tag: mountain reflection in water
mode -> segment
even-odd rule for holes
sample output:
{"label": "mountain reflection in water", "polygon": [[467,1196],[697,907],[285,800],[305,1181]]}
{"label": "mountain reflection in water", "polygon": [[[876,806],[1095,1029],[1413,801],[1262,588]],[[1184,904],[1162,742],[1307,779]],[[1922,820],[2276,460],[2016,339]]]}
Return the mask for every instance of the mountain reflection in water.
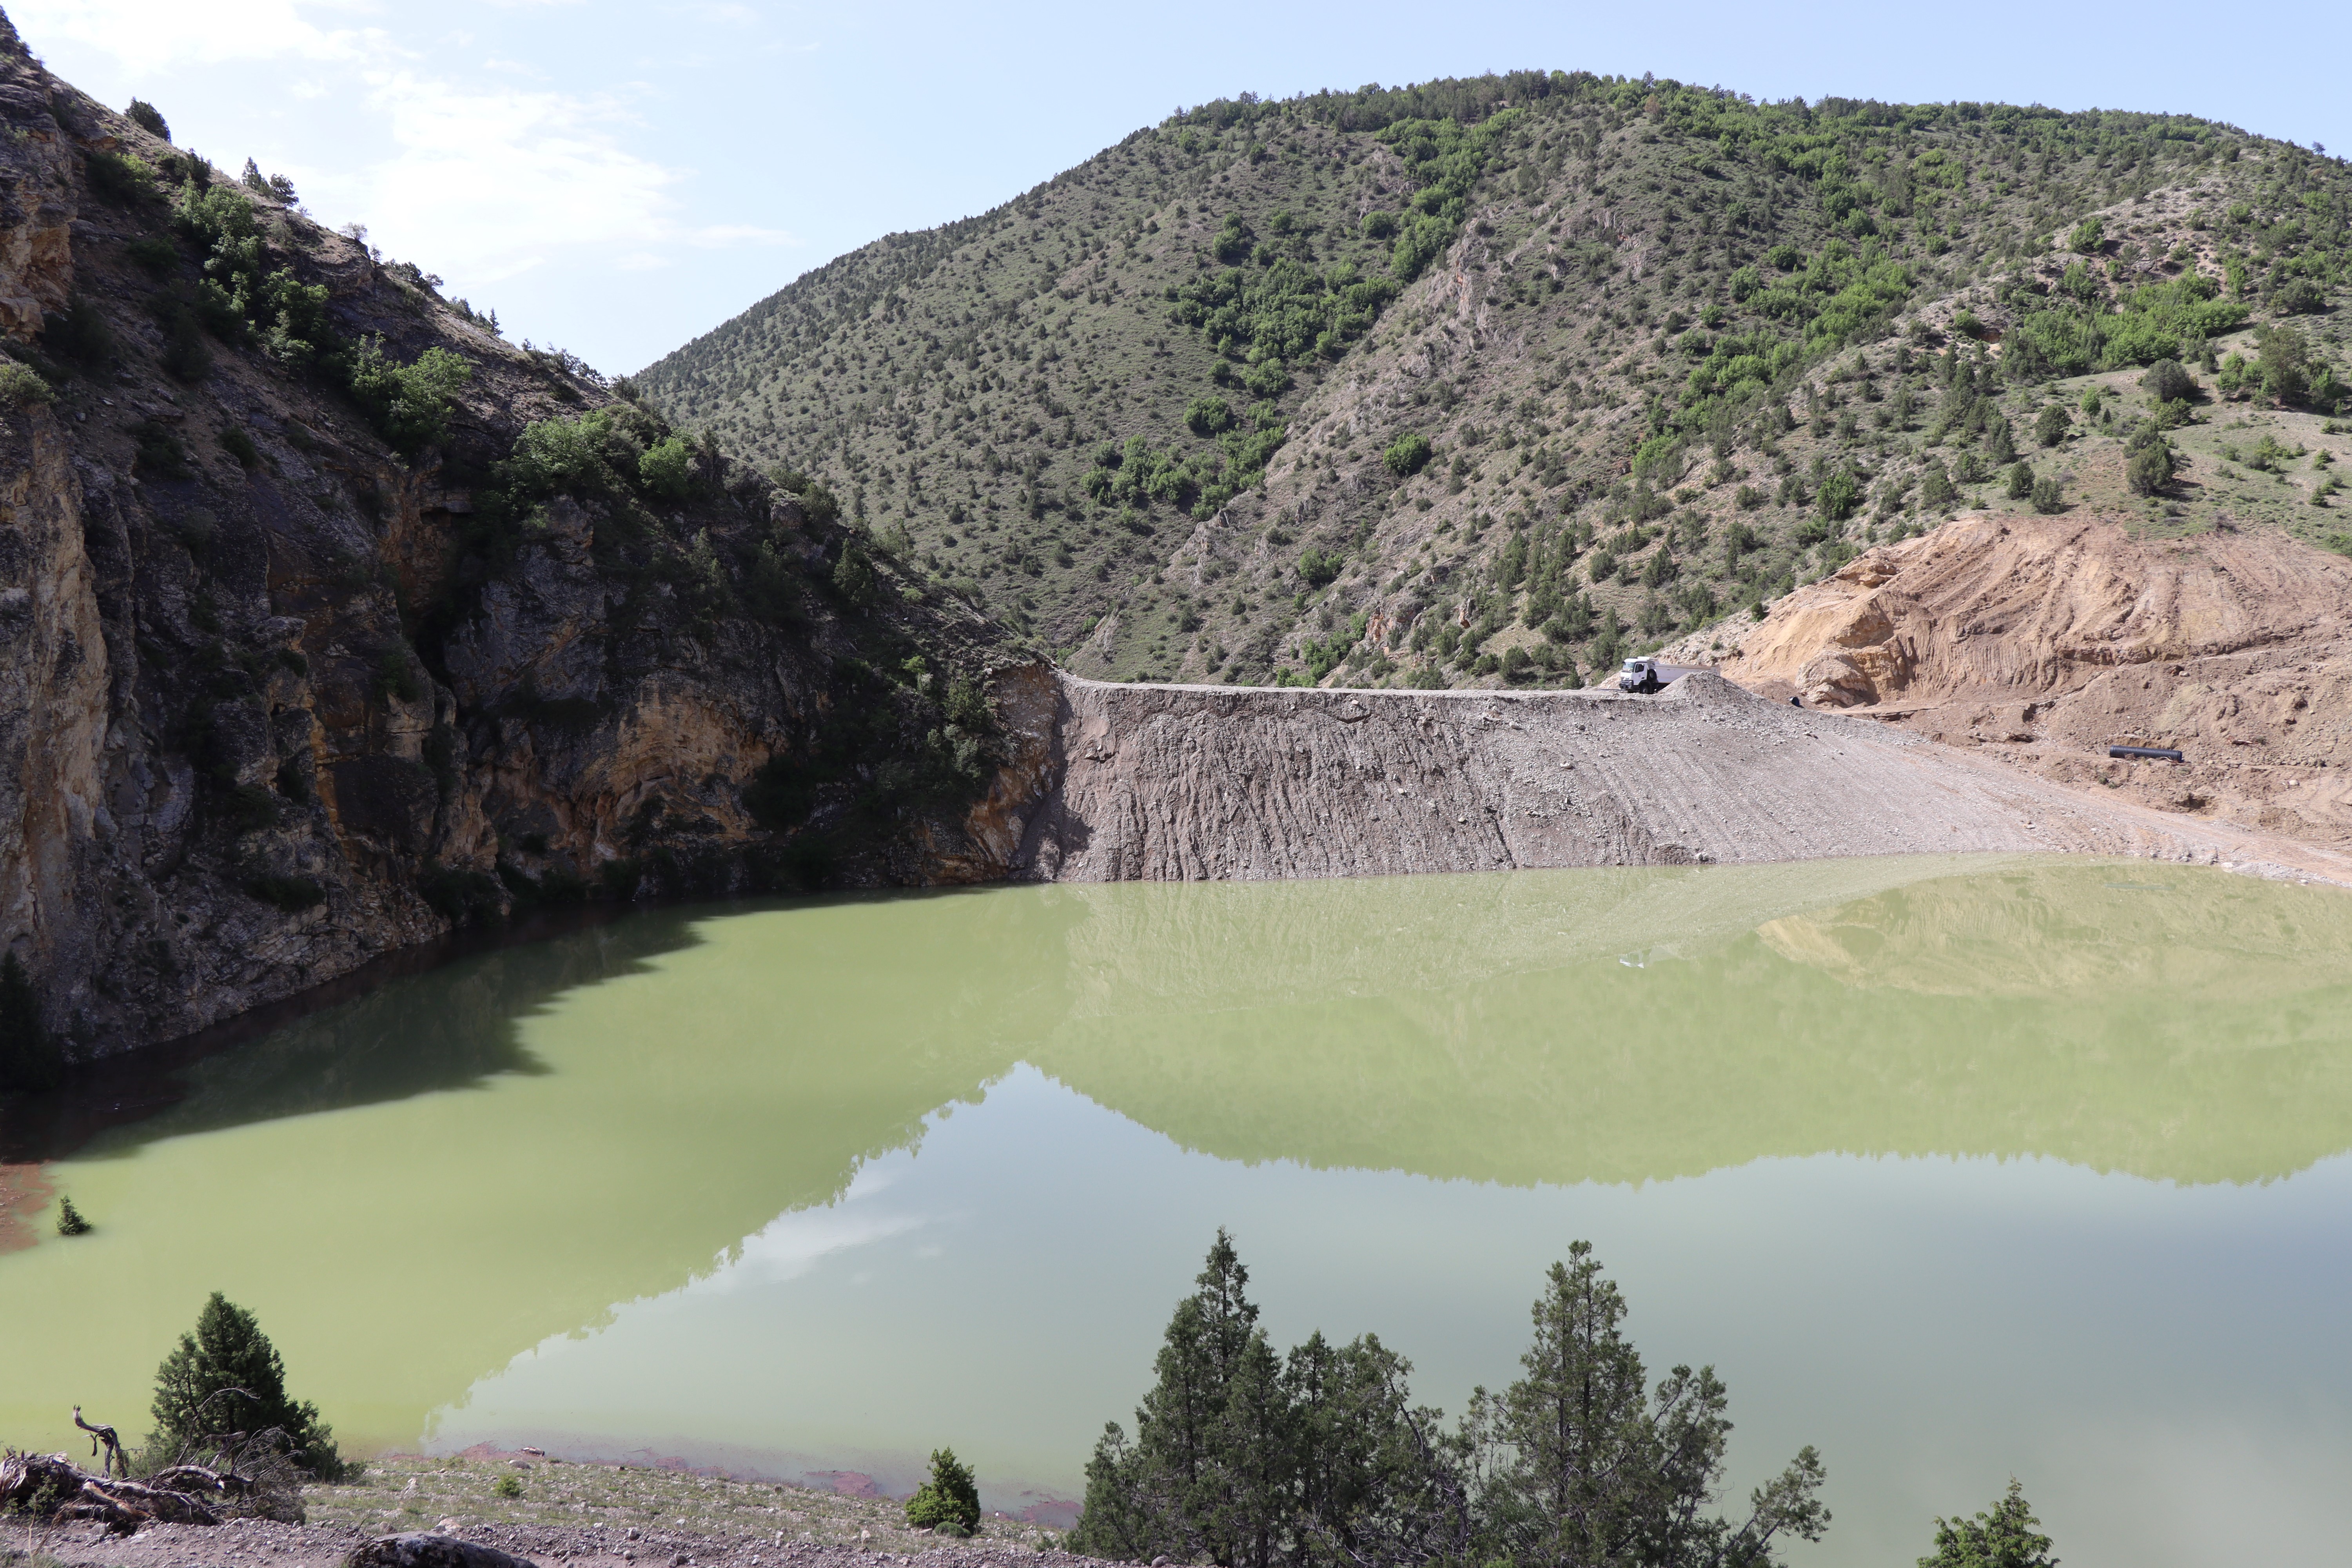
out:
{"label": "mountain reflection in water", "polygon": [[[667,1441],[710,1425],[707,1409],[659,1407],[661,1378],[617,1373],[635,1314],[689,1340],[713,1290],[803,1289],[826,1258],[938,1230],[940,1211],[890,1211],[876,1184],[920,1183],[923,1146],[960,1114],[1034,1115],[1033,1134],[1079,1145],[1016,1194],[980,1134],[956,1160],[959,1224],[1026,1251],[1110,1364],[1143,1373],[1160,1321],[1198,1258],[1202,1215],[1167,1205],[1159,1278],[1099,1279],[1088,1264],[1110,1219],[1076,1203],[1192,1183],[1244,1231],[1254,1206],[1337,1205],[1328,1225],[1367,1237],[1366,1276],[1413,1266],[1377,1251],[1412,1178],[1495,1184],[1496,1197],[1443,1186],[1453,1228],[1499,1249],[1527,1212],[1505,1194],[1594,1184],[1633,1193],[1712,1172],[1833,1156],[1845,1192],[1905,1190],[1853,1156],[2023,1157],[2189,1187],[2276,1182],[2352,1146],[2352,898],[2199,870],[1983,858],[1281,883],[1025,888],[652,913],[407,978],[185,1068],[177,1102],[59,1154],[46,1174],[100,1224],[95,1236],[0,1256],[0,1320],[55,1350],[0,1389],[0,1436],[62,1447],[72,1403],[136,1426],[153,1366],[215,1288],[260,1312],[294,1374],[350,1440],[402,1446],[479,1426],[502,1398],[589,1437]],[[920,1454],[949,1405],[877,1373],[862,1397],[891,1419],[833,1428],[814,1395],[725,1415],[741,1452]],[[786,1317],[771,1322],[778,1387],[814,1357],[888,1360],[896,1341],[811,1345]],[[1510,1237],[1506,1321],[1521,1319],[1538,1261],[1565,1240]],[[995,1089],[1023,1063],[1117,1118]],[[970,1302],[893,1300],[895,1335]],[[1123,1414],[1124,1384],[1070,1394],[1100,1418]],[[1483,1378],[1507,1379],[1518,1345],[1504,1342]],[[1246,1253],[1265,1280],[1280,1278],[1283,1258]],[[600,1417],[596,1388],[631,1391]],[[1378,1178],[1315,1186],[1316,1171]]]}

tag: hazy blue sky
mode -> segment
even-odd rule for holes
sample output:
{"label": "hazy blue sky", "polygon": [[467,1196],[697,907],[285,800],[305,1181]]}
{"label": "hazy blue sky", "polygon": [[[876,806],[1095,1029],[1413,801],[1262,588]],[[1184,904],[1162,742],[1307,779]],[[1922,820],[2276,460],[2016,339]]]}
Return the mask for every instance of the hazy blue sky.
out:
{"label": "hazy blue sky", "polygon": [[1062,4],[827,5],[534,0],[0,0],[49,67],[118,108],[137,93],[163,110],[178,141],[234,169],[248,155],[294,179],[307,205],[331,226],[359,219],[387,256],[417,262],[521,336],[568,348],[611,373],[637,368],[817,265],[878,236],[983,211],[1181,106],[1247,89],[1267,95],[1526,67],[1666,76],[1775,99],[1834,93],[1899,100],[1993,100],[2193,112],[2275,136],[2352,151],[2352,98],[2344,86],[2352,6],[2294,3],[2244,13],[2184,5],[1767,5],[1241,4],[1213,0],[1151,7]]}

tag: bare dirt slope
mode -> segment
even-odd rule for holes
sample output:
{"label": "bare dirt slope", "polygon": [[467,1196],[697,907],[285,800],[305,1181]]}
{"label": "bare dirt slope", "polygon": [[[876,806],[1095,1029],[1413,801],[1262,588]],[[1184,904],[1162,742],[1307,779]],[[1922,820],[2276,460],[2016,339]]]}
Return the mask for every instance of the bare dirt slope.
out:
{"label": "bare dirt slope", "polygon": [[1347,691],[1112,685],[1064,678],[1055,738],[1056,784],[1027,826],[1021,858],[1033,875],[1062,880],[1258,879],[1575,866],[1753,862],[1933,851],[2068,850],[2231,863],[2262,858],[2251,836],[1979,763],[1907,731],[1773,702],[1702,671],[1654,697],[1584,692]]}
{"label": "bare dirt slope", "polygon": [[[1971,748],[2052,780],[2096,786],[2185,819],[2222,820],[2340,848],[2352,836],[2352,563],[2271,530],[2144,542],[2111,518],[1962,518],[1917,538],[1873,549],[1829,578],[1791,594],[1718,658],[1723,674],[1765,696],[1888,721],[1946,744]],[[2105,755],[2113,743],[2179,748],[2184,763],[2124,763]]]}

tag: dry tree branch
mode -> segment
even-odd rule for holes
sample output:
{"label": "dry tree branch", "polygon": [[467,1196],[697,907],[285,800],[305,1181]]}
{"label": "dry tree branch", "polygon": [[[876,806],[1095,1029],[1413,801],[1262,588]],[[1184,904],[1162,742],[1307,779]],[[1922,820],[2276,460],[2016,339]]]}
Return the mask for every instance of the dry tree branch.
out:
{"label": "dry tree branch", "polygon": [[91,1457],[99,1457],[102,1445],[106,1457],[100,1473],[104,1476],[114,1476],[119,1468],[121,1479],[129,1479],[131,1471],[129,1461],[119,1440],[115,1428],[110,1426],[93,1426],[84,1419],[81,1408],[77,1405],[73,1409],[73,1422],[77,1428],[92,1435]]}

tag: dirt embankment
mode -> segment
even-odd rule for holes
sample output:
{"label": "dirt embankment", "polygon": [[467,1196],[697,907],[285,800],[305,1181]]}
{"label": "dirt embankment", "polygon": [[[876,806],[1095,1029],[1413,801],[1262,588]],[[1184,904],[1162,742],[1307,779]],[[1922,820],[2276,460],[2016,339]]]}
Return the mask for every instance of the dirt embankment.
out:
{"label": "dirt embankment", "polygon": [[2252,836],[2192,817],[2170,816],[1981,763],[1904,731],[1776,703],[1702,671],[1659,694],[1283,690],[1110,685],[1064,678],[1055,738],[1055,784],[1026,826],[1019,861],[1033,876],[1063,880],[1263,879],[1550,867],[1754,862],[1934,851],[2067,850],[2231,863],[2261,858]]}
{"label": "dirt embankment", "polygon": [[[1830,578],[1790,595],[1719,658],[1721,673],[1769,698],[1839,710],[1982,753],[2058,783],[2105,791],[2188,821],[2227,821],[2318,846],[2352,847],[2352,563],[2272,531],[2142,542],[2116,520],[1962,518],[1918,538],[1871,550]],[[2111,761],[2105,752],[2115,743],[2179,748],[2184,763]]]}

